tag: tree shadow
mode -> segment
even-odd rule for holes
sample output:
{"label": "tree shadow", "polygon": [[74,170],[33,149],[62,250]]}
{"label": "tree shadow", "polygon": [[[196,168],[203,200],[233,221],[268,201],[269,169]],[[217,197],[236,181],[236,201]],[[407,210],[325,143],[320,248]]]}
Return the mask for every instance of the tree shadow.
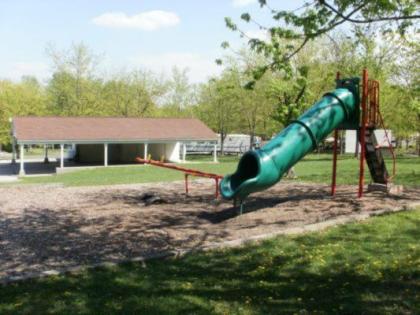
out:
{"label": "tree shadow", "polygon": [[[212,313],[297,314],[376,314],[393,313],[414,314],[418,308],[416,294],[420,291],[419,273],[411,268],[391,268],[385,264],[380,270],[382,277],[377,277],[375,273],[361,272],[357,264],[370,264],[369,257],[386,258],[385,252],[393,248],[385,237],[376,234],[381,232],[373,227],[367,234],[370,239],[362,238],[360,226],[343,227],[339,233],[320,237],[313,235],[291,238],[279,238],[264,243],[259,246],[253,245],[231,250],[189,255],[180,259],[170,259],[150,261],[146,263],[127,263],[111,268],[96,268],[79,275],[70,275],[29,282],[3,288],[2,303],[13,304],[18,302],[17,313],[36,313],[40,311],[47,313],[88,313],[131,314],[135,313],[154,314],[207,314]],[[305,246],[321,249],[338,242],[341,236],[346,238],[346,244],[359,244],[354,251],[336,250],[333,261],[317,268],[301,248]],[[391,235],[404,235],[414,241],[411,229],[394,229]],[[407,227],[414,224],[407,221]]]}

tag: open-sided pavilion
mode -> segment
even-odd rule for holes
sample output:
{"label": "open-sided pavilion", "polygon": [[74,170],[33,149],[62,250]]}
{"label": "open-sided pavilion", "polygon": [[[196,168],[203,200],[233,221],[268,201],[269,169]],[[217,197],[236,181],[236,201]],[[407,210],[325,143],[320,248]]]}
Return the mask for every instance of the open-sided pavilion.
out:
{"label": "open-sided pavilion", "polygon": [[16,163],[16,155],[18,147],[20,162],[20,175],[25,175],[25,145],[44,145],[45,162],[48,162],[48,146],[55,145],[60,145],[60,160],[59,166],[62,170],[65,166],[64,145],[71,145],[74,152],[73,160],[80,163],[100,163],[106,166],[113,164],[133,163],[136,157],[150,158],[172,162],[180,162],[186,160],[186,145],[190,142],[202,141],[212,143],[214,147],[214,161],[217,162],[217,135],[200,120],[187,118],[125,118],[103,117],[17,117],[12,120],[12,136],[13,146],[12,163]]}

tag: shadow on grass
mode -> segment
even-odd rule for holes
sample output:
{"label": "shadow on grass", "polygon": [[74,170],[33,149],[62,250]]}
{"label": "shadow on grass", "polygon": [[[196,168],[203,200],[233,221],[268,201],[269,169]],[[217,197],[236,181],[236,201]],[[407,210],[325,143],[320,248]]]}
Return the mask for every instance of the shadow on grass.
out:
{"label": "shadow on grass", "polygon": [[128,263],[114,267],[89,270],[79,275],[54,277],[0,287],[0,313],[7,313],[138,314],[224,314],[293,314],[333,313],[342,314],[376,314],[393,313],[414,314],[419,308],[420,273],[415,262],[419,257],[419,252],[411,249],[418,239],[419,212],[407,213],[373,219],[375,224],[355,224],[333,229],[326,233],[277,238],[264,243],[231,250],[196,254],[177,259],[150,261],[146,264]]}

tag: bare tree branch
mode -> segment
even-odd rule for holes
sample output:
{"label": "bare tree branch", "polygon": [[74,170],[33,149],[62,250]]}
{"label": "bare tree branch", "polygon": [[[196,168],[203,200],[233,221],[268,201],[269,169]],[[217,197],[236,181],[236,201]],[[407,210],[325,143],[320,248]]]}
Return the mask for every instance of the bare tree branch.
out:
{"label": "bare tree branch", "polygon": [[360,19],[353,19],[349,16],[346,16],[342,14],[339,10],[328,3],[324,0],[319,0],[320,4],[328,8],[346,21],[358,24],[362,24],[378,22],[385,21],[396,21],[401,20],[416,19],[420,18],[420,15],[407,15],[399,16],[383,17],[372,19],[358,20]]}

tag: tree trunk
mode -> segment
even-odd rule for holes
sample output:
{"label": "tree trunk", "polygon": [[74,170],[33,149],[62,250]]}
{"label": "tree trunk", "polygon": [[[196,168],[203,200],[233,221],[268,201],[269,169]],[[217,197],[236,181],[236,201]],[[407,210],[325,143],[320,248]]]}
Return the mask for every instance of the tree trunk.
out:
{"label": "tree trunk", "polygon": [[418,133],[416,139],[417,139],[416,144],[417,154],[420,158],[420,133]]}
{"label": "tree trunk", "polygon": [[251,132],[250,135],[250,145],[249,149],[252,150],[254,146],[255,139],[255,135],[254,132]]}
{"label": "tree trunk", "polygon": [[224,132],[220,132],[220,146],[221,144],[220,151],[221,155],[224,155],[224,140],[225,142],[226,134]]}

